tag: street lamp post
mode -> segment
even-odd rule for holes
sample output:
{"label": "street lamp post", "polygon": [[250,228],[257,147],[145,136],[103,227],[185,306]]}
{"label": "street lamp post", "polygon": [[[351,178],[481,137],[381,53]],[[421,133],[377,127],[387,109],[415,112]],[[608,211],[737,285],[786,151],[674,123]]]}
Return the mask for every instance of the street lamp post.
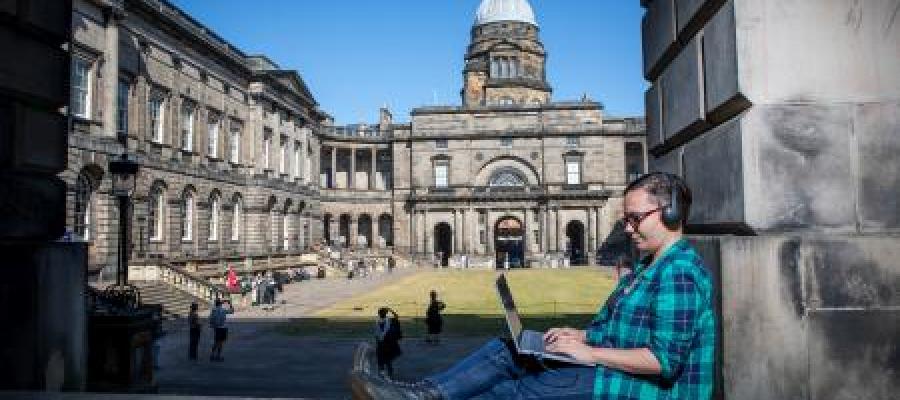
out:
{"label": "street lamp post", "polygon": [[119,234],[117,275],[115,288],[110,290],[112,297],[118,297],[124,307],[136,307],[140,305],[139,295],[136,289],[128,284],[128,271],[130,228],[130,214],[131,198],[136,190],[137,174],[140,165],[127,152],[109,162],[109,169],[112,179],[112,193],[117,199],[119,207]]}

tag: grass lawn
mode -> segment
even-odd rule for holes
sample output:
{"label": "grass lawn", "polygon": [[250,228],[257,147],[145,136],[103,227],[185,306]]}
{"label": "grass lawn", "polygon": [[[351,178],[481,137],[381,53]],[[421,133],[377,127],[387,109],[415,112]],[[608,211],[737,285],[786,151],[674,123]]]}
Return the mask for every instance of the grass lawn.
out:
{"label": "grass lawn", "polygon": [[[370,335],[377,308],[384,306],[392,307],[401,317],[405,336],[419,336],[424,334],[424,317],[430,290],[436,290],[448,307],[444,310],[446,335],[481,336],[499,335],[505,332],[504,320],[494,286],[496,271],[466,271],[450,270],[446,271],[427,271],[413,275],[369,293],[360,294],[319,312],[314,317],[295,320],[280,329],[283,333],[295,335],[314,335],[364,337]],[[588,323],[612,289],[613,280],[610,274],[597,269],[541,270],[515,270],[508,273],[509,284],[526,327],[540,331],[553,326],[582,326]]]}

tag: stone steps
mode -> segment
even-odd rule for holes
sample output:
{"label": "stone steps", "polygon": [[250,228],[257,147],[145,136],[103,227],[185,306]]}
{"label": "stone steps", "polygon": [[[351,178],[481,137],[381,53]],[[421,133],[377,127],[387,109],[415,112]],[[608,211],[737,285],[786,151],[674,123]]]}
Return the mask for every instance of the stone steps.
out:
{"label": "stone steps", "polygon": [[164,318],[171,319],[186,318],[189,312],[191,303],[196,302],[199,306],[201,311],[205,310],[209,308],[208,302],[163,282],[153,281],[131,281],[131,283],[140,289],[142,304],[158,304],[162,306]]}

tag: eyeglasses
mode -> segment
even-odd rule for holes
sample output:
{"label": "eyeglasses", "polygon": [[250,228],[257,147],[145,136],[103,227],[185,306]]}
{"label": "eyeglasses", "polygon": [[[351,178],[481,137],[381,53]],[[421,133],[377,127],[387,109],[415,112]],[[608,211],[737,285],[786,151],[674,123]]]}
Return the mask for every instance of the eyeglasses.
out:
{"label": "eyeglasses", "polygon": [[623,221],[630,226],[636,231],[642,222],[648,217],[654,213],[662,210],[662,206],[658,208],[644,212],[628,212],[624,213]]}

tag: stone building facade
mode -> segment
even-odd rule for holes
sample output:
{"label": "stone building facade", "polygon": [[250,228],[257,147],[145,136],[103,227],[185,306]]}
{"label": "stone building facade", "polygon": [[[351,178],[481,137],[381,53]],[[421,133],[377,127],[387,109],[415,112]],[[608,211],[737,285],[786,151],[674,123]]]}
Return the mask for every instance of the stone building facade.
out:
{"label": "stone building facade", "polygon": [[68,169],[60,176],[68,183],[68,228],[74,239],[88,242],[89,264],[94,271],[116,264],[119,213],[112,196],[108,161],[126,151],[135,156],[141,165],[134,201],[131,237],[133,263],[168,263],[202,275],[219,275],[226,264],[251,268],[281,262],[304,253],[321,235],[319,196],[316,181],[320,140],[318,134],[326,117],[297,72],[283,70],[264,56],[247,55],[165,0],[74,0],[71,124],[68,152]]}
{"label": "stone building facade", "polygon": [[477,266],[551,265],[567,259],[576,264],[594,263],[621,213],[622,192],[628,180],[644,172],[645,132],[643,118],[611,118],[604,115],[602,104],[592,101],[553,102],[545,68],[546,55],[531,6],[524,0],[484,0],[478,11],[463,73],[462,106],[425,107],[414,109],[409,124],[394,124],[389,110],[383,110],[378,124],[329,127],[322,134],[320,181],[325,238],[330,244],[369,251],[388,251],[420,261]]}

